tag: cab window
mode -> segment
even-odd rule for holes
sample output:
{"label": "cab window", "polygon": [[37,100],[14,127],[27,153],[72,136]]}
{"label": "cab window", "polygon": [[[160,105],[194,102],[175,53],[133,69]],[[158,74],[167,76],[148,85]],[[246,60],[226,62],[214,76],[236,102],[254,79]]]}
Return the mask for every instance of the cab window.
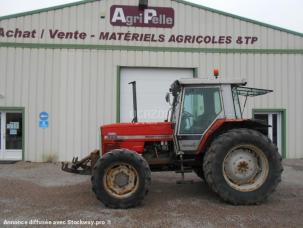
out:
{"label": "cab window", "polygon": [[179,134],[203,134],[204,132],[222,111],[222,106],[221,102],[220,89],[217,87],[213,88],[185,88],[184,98],[182,110],[181,114],[180,129]]}

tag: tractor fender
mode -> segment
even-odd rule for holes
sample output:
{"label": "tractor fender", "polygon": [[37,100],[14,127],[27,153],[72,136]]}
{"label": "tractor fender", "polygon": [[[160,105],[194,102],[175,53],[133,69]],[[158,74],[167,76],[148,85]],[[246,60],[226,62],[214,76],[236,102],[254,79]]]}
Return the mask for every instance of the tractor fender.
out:
{"label": "tractor fender", "polygon": [[258,131],[266,135],[266,131],[270,126],[259,120],[253,119],[217,119],[212,125],[206,132],[202,138],[202,139],[198,147],[197,154],[199,156],[201,156],[208,148],[211,144],[213,140],[217,138],[220,135],[232,129],[237,128],[244,128],[253,129]]}

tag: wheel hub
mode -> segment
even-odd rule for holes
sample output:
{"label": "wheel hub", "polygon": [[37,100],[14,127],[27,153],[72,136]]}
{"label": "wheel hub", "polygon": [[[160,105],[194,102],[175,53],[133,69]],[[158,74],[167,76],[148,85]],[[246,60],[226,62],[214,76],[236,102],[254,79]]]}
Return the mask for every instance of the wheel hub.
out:
{"label": "wheel hub", "polygon": [[125,187],[129,182],[129,176],[126,174],[122,172],[121,172],[117,174],[114,181],[114,184],[120,187]]}
{"label": "wheel hub", "polygon": [[224,160],[223,166],[223,170],[224,176],[228,184],[232,187],[238,190],[245,191],[249,191],[253,190],[257,188],[263,184],[268,174],[268,163],[267,159],[261,150],[251,145],[247,145],[245,146],[239,146],[229,151],[226,156]]}
{"label": "wheel hub", "polygon": [[248,182],[255,176],[259,169],[258,164],[257,158],[247,149],[239,149],[229,154],[225,160],[224,164],[225,166],[225,170],[228,177],[234,182],[240,184],[246,183]]}
{"label": "wheel hub", "polygon": [[108,168],[104,177],[104,185],[107,192],[113,196],[117,198],[125,198],[129,196],[135,192],[137,190],[139,182],[138,179],[138,174],[136,170],[132,165],[126,164],[120,163],[122,164],[117,164],[112,166]]}

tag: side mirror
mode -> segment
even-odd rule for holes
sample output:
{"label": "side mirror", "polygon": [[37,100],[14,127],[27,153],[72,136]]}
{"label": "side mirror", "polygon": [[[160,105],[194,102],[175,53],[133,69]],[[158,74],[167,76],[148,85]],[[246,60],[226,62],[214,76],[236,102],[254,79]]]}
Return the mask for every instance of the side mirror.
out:
{"label": "side mirror", "polygon": [[167,103],[171,104],[170,101],[170,93],[166,93],[165,99]]}

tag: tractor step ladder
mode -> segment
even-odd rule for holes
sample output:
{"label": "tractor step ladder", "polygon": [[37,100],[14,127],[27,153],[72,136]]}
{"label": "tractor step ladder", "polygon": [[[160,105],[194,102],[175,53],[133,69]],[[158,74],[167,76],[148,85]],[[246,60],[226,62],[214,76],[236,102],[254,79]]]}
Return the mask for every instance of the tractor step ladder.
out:
{"label": "tractor step ladder", "polygon": [[182,179],[175,182],[178,184],[192,184],[195,182],[192,180],[185,180],[185,173],[189,173],[193,171],[192,170],[186,169],[184,167],[183,158],[183,154],[185,153],[181,152],[180,151],[179,157],[180,155],[180,164],[181,170],[176,171],[176,173],[181,173],[181,175]]}

